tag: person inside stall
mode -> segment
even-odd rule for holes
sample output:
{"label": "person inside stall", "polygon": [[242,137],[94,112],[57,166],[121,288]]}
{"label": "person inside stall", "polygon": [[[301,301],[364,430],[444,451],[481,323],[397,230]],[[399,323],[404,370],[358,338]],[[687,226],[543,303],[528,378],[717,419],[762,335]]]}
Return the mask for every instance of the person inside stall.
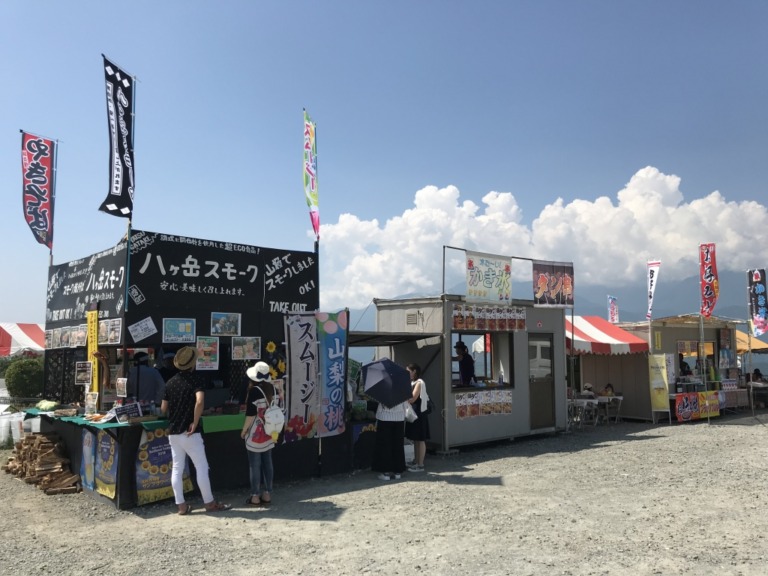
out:
{"label": "person inside stall", "polygon": [[149,366],[149,356],[146,352],[140,351],[133,356],[134,366],[130,369],[127,379],[127,396],[135,398],[139,403],[148,404],[154,402],[158,407],[163,399],[165,387],[165,381],[158,370],[153,367]]}
{"label": "person inside stall", "polygon": [[583,385],[583,389],[581,393],[582,397],[593,398],[595,397],[595,393],[594,393],[592,384],[590,383],[586,383]]}
{"label": "person inside stall", "polygon": [[459,365],[459,371],[460,381],[458,386],[465,387],[471,386],[475,378],[474,360],[470,354],[467,347],[464,342],[459,340],[455,344],[454,348],[456,355],[452,357],[452,361],[457,361]]}
{"label": "person inside stall", "polygon": [[614,389],[611,383],[607,383],[605,387],[599,392],[598,393],[599,396],[611,397],[615,395],[614,390]]}
{"label": "person inside stall", "polygon": [[175,375],[178,371],[173,364],[173,361],[175,354],[174,352],[165,352],[162,357],[162,361],[161,365],[158,370],[166,383]]}
{"label": "person inside stall", "polygon": [[689,376],[693,373],[691,369],[687,362],[686,362],[682,353],[679,353],[678,358],[679,356],[679,366],[680,376]]}
{"label": "person inside stall", "polygon": [[752,382],[763,382],[764,380],[763,376],[759,368],[755,368],[752,375]]}

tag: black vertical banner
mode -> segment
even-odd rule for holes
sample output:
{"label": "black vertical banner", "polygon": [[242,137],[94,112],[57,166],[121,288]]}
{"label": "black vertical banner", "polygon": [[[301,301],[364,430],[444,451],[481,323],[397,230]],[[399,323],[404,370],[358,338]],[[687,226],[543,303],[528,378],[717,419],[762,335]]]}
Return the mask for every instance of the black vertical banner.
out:
{"label": "black vertical banner", "polygon": [[133,114],[134,96],[134,85],[133,78],[103,56],[104,62],[110,148],[109,159],[109,170],[110,174],[109,191],[99,210],[120,217],[132,218],[135,181],[134,176]]}

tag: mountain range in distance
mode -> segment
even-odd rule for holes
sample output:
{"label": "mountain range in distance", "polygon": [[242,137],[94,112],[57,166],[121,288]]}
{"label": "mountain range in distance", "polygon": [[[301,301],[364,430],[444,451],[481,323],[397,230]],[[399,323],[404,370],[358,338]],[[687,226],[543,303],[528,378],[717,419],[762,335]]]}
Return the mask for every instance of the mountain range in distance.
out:
{"label": "mountain range in distance", "polygon": [[[574,314],[584,316],[598,316],[608,319],[608,295],[617,298],[620,322],[636,322],[645,321],[648,303],[646,280],[624,287],[610,287],[602,285],[582,286],[576,280]],[[700,289],[699,280],[696,276],[678,281],[665,281],[662,274],[654,294],[652,315],[654,319],[685,314],[698,314],[700,307]],[[748,316],[748,298],[746,270],[742,272],[719,272],[719,297],[714,310],[714,316],[746,322],[740,329],[747,331],[746,320]],[[367,308],[350,310],[350,331],[375,331],[375,306],[372,301]],[[512,292],[513,298],[532,299],[531,283],[513,283]],[[395,299],[434,297],[439,294],[420,294],[399,295]],[[460,295],[465,294],[465,286],[461,284],[451,288],[448,293]]]}

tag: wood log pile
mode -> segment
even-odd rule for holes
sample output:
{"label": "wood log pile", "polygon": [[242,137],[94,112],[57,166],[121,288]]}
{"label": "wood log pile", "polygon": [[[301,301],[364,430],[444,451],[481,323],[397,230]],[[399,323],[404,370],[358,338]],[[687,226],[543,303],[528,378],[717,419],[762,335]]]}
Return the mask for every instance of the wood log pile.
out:
{"label": "wood log pile", "polygon": [[48,495],[76,493],[81,491],[80,477],[69,470],[69,460],[66,456],[64,444],[56,434],[50,433],[27,434],[21,441],[16,443],[12,454],[8,459],[8,463],[1,468],[7,473],[12,474],[29,484],[35,484]]}

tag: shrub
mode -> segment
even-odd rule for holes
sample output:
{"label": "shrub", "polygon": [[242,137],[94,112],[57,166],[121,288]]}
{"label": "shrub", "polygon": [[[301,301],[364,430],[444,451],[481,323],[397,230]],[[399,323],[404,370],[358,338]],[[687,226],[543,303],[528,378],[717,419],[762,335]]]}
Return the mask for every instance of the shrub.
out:
{"label": "shrub", "polygon": [[42,359],[23,359],[12,363],[7,369],[5,375],[6,387],[10,396],[18,398],[37,398],[42,394],[44,386],[44,369]]}

